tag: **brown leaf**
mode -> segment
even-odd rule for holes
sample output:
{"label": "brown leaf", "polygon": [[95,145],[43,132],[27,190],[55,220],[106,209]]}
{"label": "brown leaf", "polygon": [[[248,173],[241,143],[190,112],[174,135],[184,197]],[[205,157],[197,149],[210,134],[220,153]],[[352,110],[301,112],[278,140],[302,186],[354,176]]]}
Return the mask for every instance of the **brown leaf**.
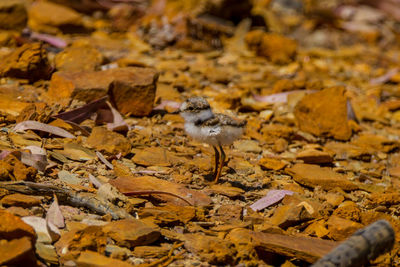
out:
{"label": "brown leaf", "polygon": [[37,130],[53,134],[59,136],[67,138],[76,138],[75,136],[63,129],[58,127],[49,125],[35,121],[31,121],[27,120],[29,121],[24,121],[15,125],[13,130],[16,132],[20,131],[31,130]]}

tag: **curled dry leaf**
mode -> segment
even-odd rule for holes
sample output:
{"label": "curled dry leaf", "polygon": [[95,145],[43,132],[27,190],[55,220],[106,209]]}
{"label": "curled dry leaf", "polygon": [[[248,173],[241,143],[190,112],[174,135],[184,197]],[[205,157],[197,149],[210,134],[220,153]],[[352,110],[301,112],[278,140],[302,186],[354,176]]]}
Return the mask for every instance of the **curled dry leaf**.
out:
{"label": "curled dry leaf", "polygon": [[286,195],[291,195],[295,192],[293,192],[289,190],[270,190],[265,197],[262,198],[257,201],[249,207],[255,211],[258,211],[270,206],[278,202],[283,199]]}
{"label": "curled dry leaf", "polygon": [[109,109],[112,114],[112,122],[107,123],[107,127],[109,130],[116,131],[120,131],[125,132],[129,130],[129,128],[125,121],[119,112],[107,101],[106,103],[109,108]]}
{"label": "curled dry leaf", "polygon": [[54,196],[54,200],[52,204],[50,206],[47,212],[46,216],[46,220],[47,224],[51,223],[52,224],[59,228],[64,228],[65,226],[64,217],[60,209],[58,202],[57,196],[55,194]]}
{"label": "curled dry leaf", "polygon": [[89,173],[88,178],[89,176],[89,181],[92,183],[95,188],[100,188],[100,187],[102,184],[96,177]]}
{"label": "curled dry leaf", "polygon": [[29,121],[24,121],[15,125],[13,130],[16,132],[20,131],[31,130],[36,130],[45,132],[53,134],[59,136],[67,138],[76,138],[76,137],[67,131],[61,128],[54,126],[49,125],[35,121],[31,121],[27,120]]}
{"label": "curled dry leaf", "polygon": [[112,169],[114,168],[112,164],[103,156],[101,152],[97,151],[96,150],[96,154],[100,161],[104,163],[108,168]]}
{"label": "curled dry leaf", "polygon": [[31,166],[37,169],[38,170],[43,172],[49,164],[47,160],[47,156],[42,154],[34,154],[27,152],[21,151],[21,162],[29,166]]}

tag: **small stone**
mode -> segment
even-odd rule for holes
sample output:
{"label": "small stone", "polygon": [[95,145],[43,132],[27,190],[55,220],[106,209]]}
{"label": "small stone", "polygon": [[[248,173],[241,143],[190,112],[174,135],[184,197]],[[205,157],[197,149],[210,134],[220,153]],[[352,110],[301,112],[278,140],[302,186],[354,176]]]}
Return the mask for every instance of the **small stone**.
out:
{"label": "small stone", "polygon": [[36,234],[34,230],[30,225],[26,224],[23,220],[7,211],[0,210],[0,239],[13,240],[11,239],[21,238],[26,236],[30,239],[32,244],[34,244],[36,240]]}
{"label": "small stone", "polygon": [[357,204],[351,201],[346,201],[341,204],[340,204],[338,208],[334,210],[333,215],[346,219],[354,221],[360,221],[361,215],[361,210],[357,205]]}
{"label": "small stone", "polygon": [[226,185],[216,184],[214,184],[210,186],[210,188],[206,191],[213,194],[217,194],[224,195],[231,198],[235,198],[240,197],[244,195],[245,191],[240,188]]}
{"label": "small stone", "polygon": [[395,205],[400,203],[400,193],[373,193],[375,194],[371,194],[370,197],[371,202],[375,204],[388,206]]}
{"label": "small stone", "polygon": [[34,206],[37,206],[41,204],[41,197],[31,196],[17,193],[15,194],[8,195],[1,199],[1,204],[5,206],[15,206],[27,208]]}
{"label": "small stone", "polygon": [[134,248],[133,254],[135,257],[142,258],[160,258],[167,255],[170,249],[171,248],[166,247],[150,246],[139,246]]}
{"label": "small stone", "polygon": [[242,152],[260,153],[262,150],[262,149],[259,145],[258,141],[254,140],[241,140],[234,142],[234,148]]}
{"label": "small stone", "polygon": [[18,78],[27,79],[33,82],[40,79],[47,79],[49,76],[51,68],[48,60],[46,51],[41,43],[27,43],[13,51],[2,60],[2,64],[0,66],[0,77],[13,77]]}
{"label": "small stone", "polygon": [[176,156],[171,152],[161,147],[147,147],[135,154],[135,155],[132,159],[132,161],[136,164],[146,166],[161,166],[168,167],[182,162],[183,160]]}
{"label": "small stone", "polygon": [[283,169],[287,166],[287,163],[279,159],[273,158],[262,158],[259,162],[258,164],[262,167],[261,168],[268,170],[273,170],[277,171]]}
{"label": "small stone", "polygon": [[3,265],[12,266],[36,266],[36,259],[33,245],[29,237],[23,237],[18,239],[14,239],[10,241],[4,240],[0,240],[0,265],[5,266]]}
{"label": "small stone", "polygon": [[169,206],[159,207],[145,208],[141,209],[138,213],[140,218],[158,225],[168,225],[168,226],[185,224],[192,220],[196,218],[197,212],[196,208],[189,206],[185,206],[167,205]]}
{"label": "small stone", "polygon": [[13,166],[6,162],[2,160],[0,160],[0,180],[2,181],[6,181],[11,180],[13,168]]}
{"label": "small stone", "polygon": [[29,225],[33,227],[38,237],[37,242],[46,243],[46,244],[50,244],[56,241],[60,238],[60,233],[56,227],[58,234],[57,232],[54,236],[54,234],[50,234],[46,220],[44,218],[33,216],[29,216],[27,217],[23,217],[22,220]]}
{"label": "small stone", "polygon": [[11,30],[15,30],[19,31],[26,27],[27,21],[28,20],[27,15],[26,7],[25,6],[26,2],[23,0],[2,0],[0,3],[0,29]]}
{"label": "small stone", "polygon": [[124,219],[126,220],[115,221],[108,224],[102,227],[103,232],[113,239],[117,245],[124,246],[130,248],[141,245],[148,245],[156,241],[160,237],[160,233],[158,229],[149,226],[143,222],[139,220],[135,219]]}
{"label": "small stone", "polygon": [[45,32],[51,34],[56,34],[61,32],[68,33],[80,32],[84,31],[82,16],[77,12],[65,6],[50,2],[44,1],[33,2],[28,11],[29,20],[28,21],[28,25],[32,30],[40,32]]}
{"label": "small stone", "polygon": [[132,267],[132,265],[123,261],[107,257],[99,253],[91,251],[85,251],[81,253],[80,254],[80,255],[76,261],[76,264],[81,267],[104,267],[109,266],[128,267]]}
{"label": "small stone", "polygon": [[247,44],[251,49],[256,51],[258,55],[266,57],[274,63],[281,64],[286,64],[291,62],[294,58],[296,54],[297,46],[296,41],[290,39],[284,36],[278,34],[272,33],[266,33],[260,30],[256,30],[250,32],[246,34],[245,40]]}
{"label": "small stone", "polygon": [[108,130],[103,127],[94,127],[90,135],[87,140],[87,145],[98,150],[106,152],[110,154],[116,154],[120,153],[124,156],[131,152],[131,145],[128,139],[121,134]]}
{"label": "small stone", "polygon": [[79,185],[81,183],[81,179],[80,179],[74,174],[69,173],[68,171],[63,170],[59,172],[58,173],[57,175],[60,180],[68,184]]}
{"label": "small stone", "polygon": [[341,204],[344,200],[345,199],[343,195],[341,195],[334,193],[328,193],[324,195],[325,199],[327,202],[328,203],[334,207],[336,207]]}
{"label": "small stone", "polygon": [[329,234],[329,230],[326,227],[324,220],[319,220],[310,224],[304,231],[306,234],[318,237],[319,238],[325,238]]}
{"label": "small stone", "polygon": [[274,152],[278,153],[282,153],[283,152],[287,149],[288,145],[288,142],[284,139],[282,138],[278,138],[280,139],[277,139],[274,143],[272,148]]}
{"label": "small stone", "polygon": [[363,226],[362,224],[349,220],[338,217],[334,215],[333,215],[328,219],[327,224],[329,232],[329,237],[333,239],[333,240],[340,241],[345,239],[349,237],[357,230],[362,228]]}
{"label": "small stone", "polygon": [[333,161],[333,157],[328,153],[327,152],[313,149],[309,149],[301,151],[296,155],[296,159],[301,160],[305,163],[310,164],[321,164],[332,163]]}
{"label": "small stone", "polygon": [[43,243],[37,242],[35,246],[37,255],[41,258],[48,262],[52,264],[58,265],[59,261],[58,260],[58,256],[55,250],[54,246],[53,246],[49,244],[45,244]]}
{"label": "small stone", "polygon": [[90,45],[86,44],[73,44],[72,46],[68,47],[61,52],[56,55],[54,60],[56,69],[59,71],[75,72],[78,71],[93,71],[98,70],[103,61],[103,57],[101,53],[97,49]]}
{"label": "small stone", "polygon": [[304,205],[300,205],[290,204],[289,205],[285,205],[278,207],[275,211],[273,215],[270,219],[270,223],[271,223],[285,229],[291,226],[293,226],[305,221],[313,219],[313,215],[314,211],[311,215],[307,210]]}
{"label": "small stone", "polygon": [[185,241],[184,245],[187,250],[199,256],[203,260],[211,264],[219,265],[221,264],[226,265],[228,264],[233,265],[235,261],[235,256],[237,252],[235,248],[234,244],[229,241],[221,239],[216,237],[208,236],[201,234],[184,234]]}
{"label": "small stone", "polygon": [[303,131],[308,132],[317,136],[326,136],[345,141],[350,139],[352,132],[347,120],[347,100],[344,87],[331,87],[315,93],[304,96],[295,107],[294,114],[300,129]]}
{"label": "small stone", "polygon": [[15,180],[20,181],[20,180],[27,181],[34,181],[36,180],[36,176],[38,172],[34,167],[28,167],[18,160],[18,161],[15,162],[14,169],[13,173],[14,175]]}
{"label": "small stone", "polygon": [[292,167],[285,170],[291,175],[292,175],[294,180],[299,183],[306,186],[314,188],[318,186],[325,190],[330,190],[336,187],[340,188],[347,191],[354,190],[358,188],[358,186],[350,181],[343,175],[338,173],[327,167],[322,168],[317,165],[305,164],[296,164]]}

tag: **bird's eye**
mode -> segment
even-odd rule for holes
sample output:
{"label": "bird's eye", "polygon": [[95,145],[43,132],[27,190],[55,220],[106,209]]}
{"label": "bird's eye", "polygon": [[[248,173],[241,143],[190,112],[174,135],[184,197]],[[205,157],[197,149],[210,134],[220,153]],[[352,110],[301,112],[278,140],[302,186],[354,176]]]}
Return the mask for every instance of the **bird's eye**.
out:
{"label": "bird's eye", "polygon": [[194,107],[190,106],[191,107],[186,108],[191,111],[194,110]]}

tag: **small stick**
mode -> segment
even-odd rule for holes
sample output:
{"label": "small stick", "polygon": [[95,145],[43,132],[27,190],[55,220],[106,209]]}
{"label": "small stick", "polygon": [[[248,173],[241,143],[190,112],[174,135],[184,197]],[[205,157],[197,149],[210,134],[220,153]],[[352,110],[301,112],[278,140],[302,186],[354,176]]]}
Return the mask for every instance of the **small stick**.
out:
{"label": "small stick", "polygon": [[134,191],[122,193],[126,196],[144,195],[161,194],[169,195],[180,199],[191,206],[193,206],[193,204],[184,198],[180,196],[173,193],[168,192],[164,191],[148,190],[144,190],[140,191]]}

